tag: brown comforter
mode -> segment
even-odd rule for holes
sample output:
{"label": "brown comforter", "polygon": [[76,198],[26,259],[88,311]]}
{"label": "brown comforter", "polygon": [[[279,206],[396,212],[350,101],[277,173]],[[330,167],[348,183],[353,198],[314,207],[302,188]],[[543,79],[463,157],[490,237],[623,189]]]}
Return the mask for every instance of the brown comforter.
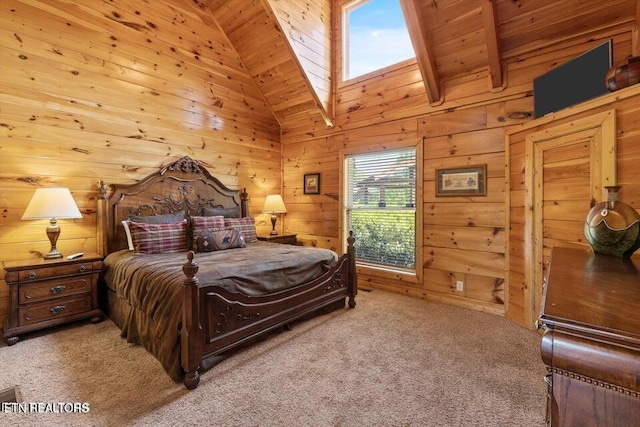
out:
{"label": "brown comforter", "polygon": [[[174,380],[180,381],[182,377],[179,356],[179,330],[181,318],[181,286],[185,277],[181,267],[187,261],[186,253],[138,255],[124,249],[108,255],[105,259],[104,279],[107,287],[113,291],[109,298],[109,315],[122,331],[122,335],[130,342],[141,344],[156,357]],[[254,296],[266,294],[293,287],[311,280],[325,273],[337,260],[337,255],[330,250],[276,244],[265,242],[254,242],[243,248],[196,254],[194,259],[199,265],[198,277],[200,285],[216,284],[230,291]]]}

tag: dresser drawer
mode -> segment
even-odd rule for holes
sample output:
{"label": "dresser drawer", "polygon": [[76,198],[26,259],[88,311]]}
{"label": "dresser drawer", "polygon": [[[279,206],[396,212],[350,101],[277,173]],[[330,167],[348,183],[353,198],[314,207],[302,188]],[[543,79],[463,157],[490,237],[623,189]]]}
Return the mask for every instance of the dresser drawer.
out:
{"label": "dresser drawer", "polygon": [[95,280],[95,274],[88,274],[90,275],[73,276],[62,278],[46,280],[22,285],[19,289],[19,303],[20,305],[48,300],[55,298],[64,297],[84,293],[91,292],[93,280]]}
{"label": "dresser drawer", "polygon": [[[94,266],[94,262],[84,262],[82,263],[77,263],[66,265],[52,266],[28,269],[23,270],[18,272],[18,281],[23,282],[34,280],[46,279],[52,277],[70,275],[93,271]],[[98,261],[98,268],[100,268],[101,263]]]}
{"label": "dresser drawer", "polygon": [[80,295],[57,299],[52,301],[25,306],[18,309],[18,319],[19,327],[62,317],[67,317],[71,315],[83,313],[91,310],[91,294],[80,294]]}

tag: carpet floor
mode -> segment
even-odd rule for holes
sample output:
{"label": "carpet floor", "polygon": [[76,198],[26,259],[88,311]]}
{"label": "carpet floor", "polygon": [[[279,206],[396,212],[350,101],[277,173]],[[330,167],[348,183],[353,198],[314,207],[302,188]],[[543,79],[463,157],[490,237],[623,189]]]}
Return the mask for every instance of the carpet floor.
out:
{"label": "carpet floor", "polygon": [[83,413],[16,413],[4,411],[0,416],[0,425],[41,426],[168,426],[177,425],[247,426],[544,426],[545,405],[544,366],[540,358],[540,335],[501,317],[376,290],[358,294],[357,308],[340,310],[295,324],[292,330],[271,334],[268,338],[240,351],[202,374],[199,387],[191,392],[172,381],[153,357],[139,346],[127,343],[110,319],[97,324],[82,322],[24,336],[15,346],[0,346],[0,390],[18,385],[25,403],[86,403]]}

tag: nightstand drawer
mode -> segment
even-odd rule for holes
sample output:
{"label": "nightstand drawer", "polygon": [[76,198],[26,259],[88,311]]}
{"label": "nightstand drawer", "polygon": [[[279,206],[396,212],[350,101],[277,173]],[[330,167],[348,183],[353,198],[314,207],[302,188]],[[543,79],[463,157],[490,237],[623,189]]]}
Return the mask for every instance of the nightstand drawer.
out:
{"label": "nightstand drawer", "polygon": [[83,276],[73,276],[65,278],[46,280],[23,285],[19,289],[19,304],[24,304],[37,302],[73,295],[84,293],[91,292],[94,275],[85,275]]}
{"label": "nightstand drawer", "polygon": [[34,304],[18,308],[18,320],[19,326],[23,326],[61,317],[67,317],[71,315],[83,313],[91,310],[91,294],[82,294],[77,296],[54,300],[44,303]]}
{"label": "nightstand drawer", "polygon": [[85,262],[83,263],[76,263],[68,265],[53,266],[36,268],[19,271],[18,280],[22,282],[33,280],[46,279],[52,277],[70,275],[92,271],[93,269],[93,262]]}

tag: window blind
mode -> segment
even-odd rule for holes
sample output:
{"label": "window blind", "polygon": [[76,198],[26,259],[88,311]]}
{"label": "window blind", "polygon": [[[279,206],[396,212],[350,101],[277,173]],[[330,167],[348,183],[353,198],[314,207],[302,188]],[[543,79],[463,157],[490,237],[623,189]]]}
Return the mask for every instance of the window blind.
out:
{"label": "window blind", "polygon": [[346,216],[349,228],[357,238],[356,251],[358,261],[404,268],[415,268],[416,174],[416,149],[408,149],[352,155],[345,158],[346,165]]}

